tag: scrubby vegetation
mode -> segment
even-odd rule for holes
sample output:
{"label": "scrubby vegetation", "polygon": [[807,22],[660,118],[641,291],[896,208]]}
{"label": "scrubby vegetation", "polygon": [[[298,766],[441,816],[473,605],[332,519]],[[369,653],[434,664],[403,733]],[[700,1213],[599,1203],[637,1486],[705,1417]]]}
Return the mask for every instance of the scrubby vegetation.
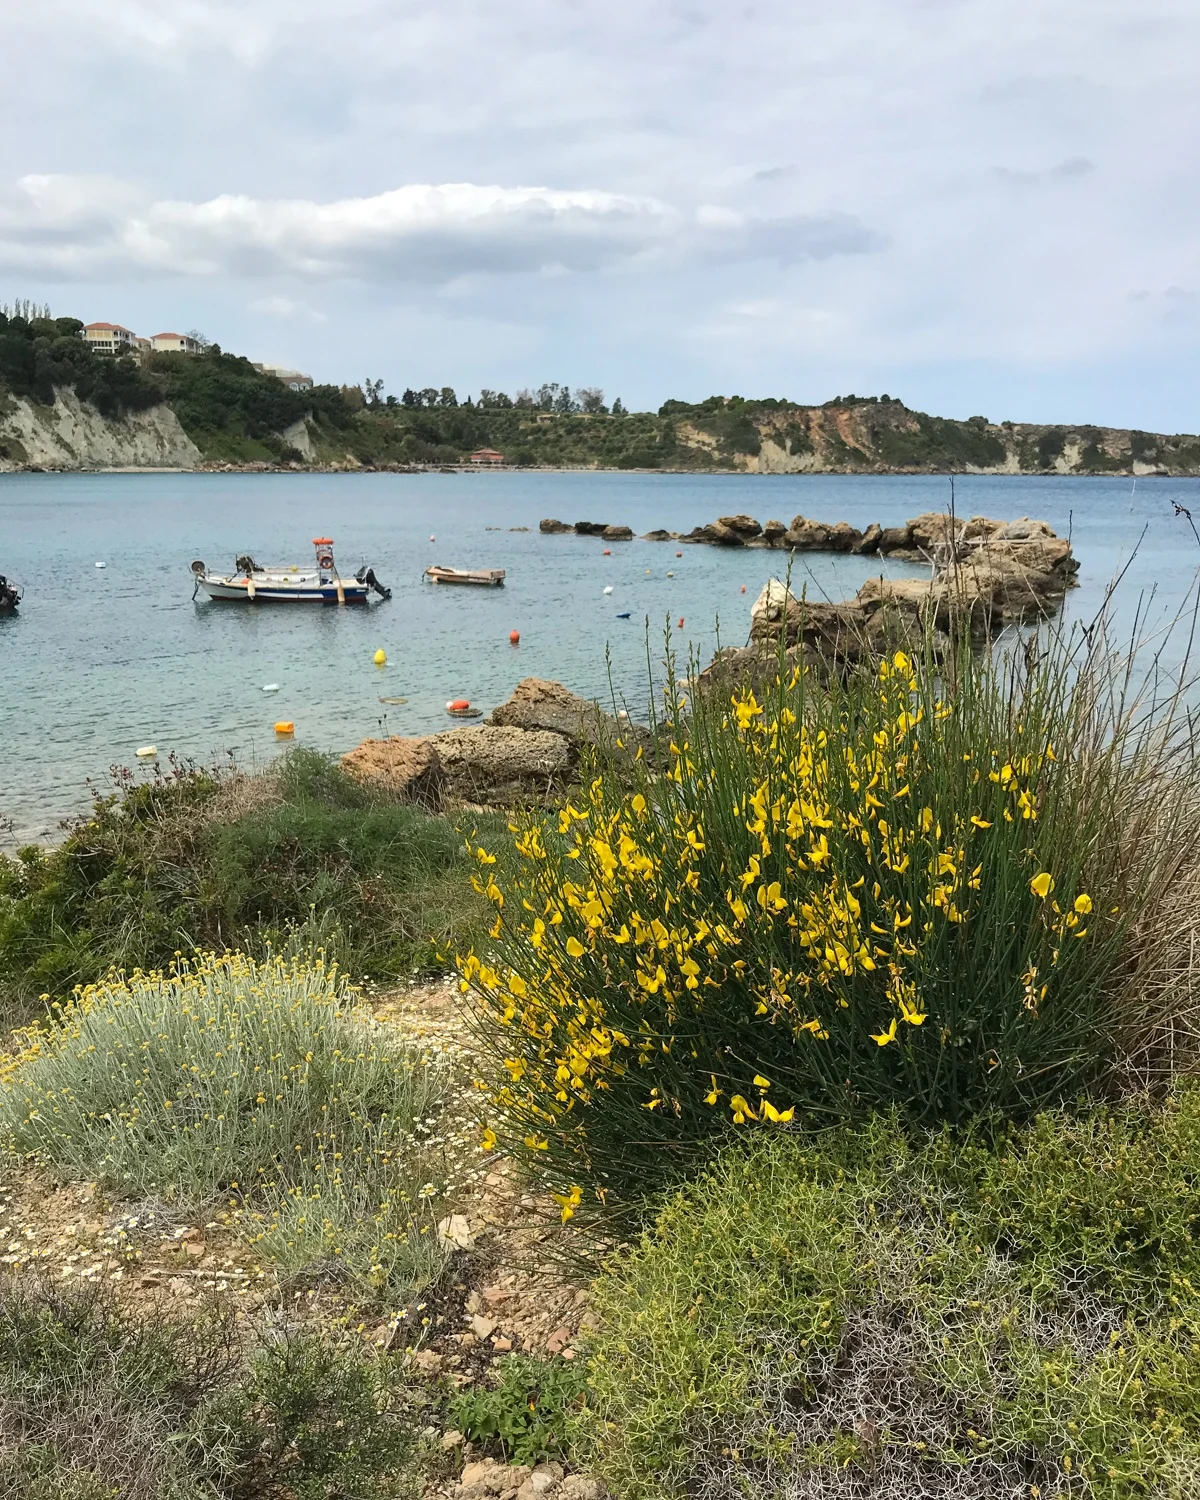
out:
{"label": "scrubby vegetation", "polygon": [[586,1385],[584,1372],[575,1366],[518,1355],[508,1355],[497,1362],[491,1383],[461,1392],[450,1403],[449,1418],[464,1435],[496,1449],[499,1456],[512,1463],[530,1465],[565,1455],[568,1427],[583,1401]]}
{"label": "scrubby vegetation", "polygon": [[160,1200],[203,1212],[227,1202],[246,1241],[288,1276],[321,1264],[325,1272],[403,1296],[432,1282],[445,1257],[434,1231],[448,1163],[433,1142],[447,1079],[438,1059],[399,1046],[382,1029],[351,1013],[355,998],[334,967],[320,959],[256,962],[234,955],[180,964],[168,976],[138,974],[83,988],[50,1024],[18,1033],[18,1051],[4,1060],[0,1128],[16,1148],[69,1179],[96,1180],[131,1200]]}
{"label": "scrubby vegetation", "polygon": [[416,1493],[422,1405],[395,1358],[367,1355],[353,1339],[324,1337],[280,1325],[268,1336],[253,1337],[233,1311],[216,1304],[187,1318],[158,1309],[151,1317],[132,1312],[100,1288],[63,1289],[33,1281],[0,1283],[0,1493],[25,1500],[331,1500],[407,1500]]}
{"label": "scrubby vegetation", "polygon": [[1176,1497],[1191,1495],[1200,1465],[1200,1278],[1196,1234],[1200,1197],[1200,1092],[1183,1087],[1161,1113],[1135,1108],[1078,1119],[1057,1113],[989,1139],[938,1134],[919,1144],[885,1117],[856,1132],[839,1130],[810,1141],[759,1137],[748,1149],[731,1148],[700,1181],[665,1204],[654,1225],[598,1286],[601,1331],[591,1343],[591,1402],[584,1420],[589,1459],[623,1500],[726,1495],[987,1500],[1002,1496]]}
{"label": "scrubby vegetation", "polygon": [[42,995],[64,1000],[75,986],[99,980],[109,969],[162,968],[181,950],[278,946],[304,938],[321,942],[354,973],[384,980],[439,964],[438,956],[470,941],[483,906],[469,888],[462,836],[451,822],[384,799],[347,777],[328,757],[298,749],[263,776],[246,776],[231,769],[172,765],[170,772],[143,784],[122,777],[113,793],[97,794],[91,815],[72,828],[58,848],[30,847],[0,861],[0,993],[11,1014],[28,1013]]}
{"label": "scrubby vegetation", "polygon": [[930,642],[827,682],[815,667],[786,664],[761,703],[752,691],[671,693],[662,734],[667,775],[642,768],[634,783],[603,765],[553,826],[518,818],[516,838],[477,848],[482,888],[497,913],[489,945],[462,963],[463,985],[476,997],[500,1139],[554,1183],[567,1216],[594,1204],[629,1203],[694,1166],[730,1132],[802,1124],[811,1129],[896,1108],[912,1126],[1028,1113],[1104,1086],[1127,1049],[1157,1035],[1146,981],[1175,922],[1180,852],[1194,848],[1198,822],[1187,722],[1143,713],[1135,698],[1124,699],[1101,655],[1051,649],[1034,668],[1018,657],[936,656]]}

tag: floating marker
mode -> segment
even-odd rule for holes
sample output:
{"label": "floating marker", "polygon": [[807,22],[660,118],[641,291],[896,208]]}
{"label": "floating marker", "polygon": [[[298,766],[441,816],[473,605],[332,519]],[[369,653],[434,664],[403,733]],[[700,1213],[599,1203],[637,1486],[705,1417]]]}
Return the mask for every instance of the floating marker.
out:
{"label": "floating marker", "polygon": [[606,595],[611,595],[614,590],[612,585],[604,586],[603,593]]}
{"label": "floating marker", "polygon": [[651,569],[647,568],[645,571],[645,576],[650,576],[651,574]]}
{"label": "floating marker", "polygon": [[667,578],[673,578],[674,576],[673,571],[669,571],[665,574]]}
{"label": "floating marker", "polygon": [[745,594],[747,590],[745,585],[742,585],[740,590],[742,594]]}
{"label": "floating marker", "polygon": [[157,750],[155,746],[152,745],[139,748],[135,751],[136,757],[145,759],[148,758],[153,758],[157,756]]}
{"label": "floating marker", "polygon": [[386,664],[387,660],[386,652],[381,647],[374,652],[373,661],[376,666],[382,666]]}
{"label": "floating marker", "polygon": [[682,555],[682,551],[677,551],[675,555],[676,555],[677,558],[681,558],[683,554]]}
{"label": "floating marker", "polygon": [[263,685],[263,692],[268,694],[278,692],[279,690],[279,684],[275,683]]}
{"label": "floating marker", "polygon": [[678,628],[682,629],[684,626],[684,617],[679,617],[678,622]]}
{"label": "floating marker", "polygon": [[611,549],[603,549],[603,556],[611,556]]}
{"label": "floating marker", "polygon": [[436,536],[431,533],[429,540],[431,543],[436,541]]}
{"label": "floating marker", "polygon": [[631,611],[626,611],[617,614],[616,618],[621,619],[629,619],[631,615]]}
{"label": "floating marker", "polygon": [[515,646],[519,644],[520,640],[520,632],[514,629],[509,634],[509,640],[511,645]]}
{"label": "floating marker", "polygon": [[293,721],[275,721],[274,730],[277,735],[284,736],[289,736],[293,734],[295,726]]}
{"label": "floating marker", "polygon": [[97,561],[94,566],[98,569],[102,569],[106,568],[106,563],[102,561]]}

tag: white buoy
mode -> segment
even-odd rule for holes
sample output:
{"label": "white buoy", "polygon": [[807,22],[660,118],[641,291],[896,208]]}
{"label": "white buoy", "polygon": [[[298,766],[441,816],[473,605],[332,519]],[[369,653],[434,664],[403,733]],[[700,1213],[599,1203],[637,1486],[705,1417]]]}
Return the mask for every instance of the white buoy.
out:
{"label": "white buoy", "polygon": [[262,689],[264,693],[274,693],[279,691],[279,684],[274,683],[264,685]]}
{"label": "white buoy", "polygon": [[612,584],[604,587],[603,592],[606,595],[610,595],[614,592]]}
{"label": "white buoy", "polygon": [[94,566],[98,569],[102,569],[106,568],[106,563],[102,561],[97,561]]}
{"label": "white buoy", "polygon": [[157,750],[155,746],[151,745],[138,748],[135,753],[137,758],[152,758],[157,756]]}

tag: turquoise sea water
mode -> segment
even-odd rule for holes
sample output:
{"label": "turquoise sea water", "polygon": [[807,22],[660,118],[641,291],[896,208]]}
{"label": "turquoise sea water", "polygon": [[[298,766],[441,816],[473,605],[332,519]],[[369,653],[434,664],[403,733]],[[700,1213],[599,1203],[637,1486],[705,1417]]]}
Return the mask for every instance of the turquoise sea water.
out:
{"label": "turquoise sea water", "polygon": [[[676,546],[539,535],[544,516],[684,530],[722,514],[890,523],[948,504],[948,482],[940,477],[766,476],[514,473],[446,475],[0,475],[0,568],[26,589],[19,617],[0,620],[4,698],[0,713],[0,815],[12,821],[19,839],[53,834],[58,818],[86,804],[86,778],[105,780],[110,764],[132,764],[139,745],[203,759],[233,751],[242,764],[262,763],[276,752],[275,720],[295,720],[297,742],[342,752],[369,734],[426,732],[453,726],[443,704],[460,696],[490,710],[527,674],[555,678],[588,695],[608,695],[607,649],[615,686],[635,711],[646,698],[647,658],[661,675],[664,624],[670,620],[684,661],[690,646],[706,662],[715,646],[715,618],[725,644],[746,639],[750,604],[767,577],[786,569],[786,554]],[[1140,602],[1157,619],[1184,601],[1200,560],[1200,546],[1174,503],[1200,514],[1200,480],[958,478],[958,513],[1042,517],[1073,539],[1082,570],[1069,613],[1090,620],[1115,573],[1133,556],[1118,597],[1120,618],[1131,621]],[[249,607],[192,600],[191,559],[231,568],[235,554],[248,550],[262,563],[311,560],[310,537],[331,534],[344,574],[368,560],[394,596],[365,610],[297,606]],[[875,559],[812,557],[795,566],[813,596],[845,597],[881,567]],[[502,591],[430,587],[420,577],[428,563],[508,569]],[[390,659],[381,670],[371,660],[380,646]],[[383,706],[382,696],[408,698],[403,706]],[[897,563],[891,573],[921,573]]]}

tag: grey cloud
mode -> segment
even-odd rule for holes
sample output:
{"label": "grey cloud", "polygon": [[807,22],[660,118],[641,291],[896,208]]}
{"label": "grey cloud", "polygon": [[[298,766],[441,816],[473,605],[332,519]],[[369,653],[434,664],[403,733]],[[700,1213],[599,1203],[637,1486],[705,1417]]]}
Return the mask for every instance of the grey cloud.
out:
{"label": "grey cloud", "polygon": [[793,164],[765,168],[757,171],[753,174],[756,181],[775,181],[785,179],[796,175],[798,168]]}
{"label": "grey cloud", "polygon": [[710,205],[691,213],[649,197],[588,190],[485,186],[467,183],[407,185],[372,196],[328,202],[255,198],[227,194],[202,202],[151,200],[125,184],[87,177],[30,176],[0,204],[0,270],[59,280],[161,276],[391,280],[437,285],[470,274],[592,272],[643,258],[733,260],[766,257],[786,264],[879,248],[879,238],[848,215],[761,219]]}
{"label": "grey cloud", "polygon": [[1096,170],[1094,161],[1082,156],[1073,156],[1042,170],[1027,170],[998,167],[994,171],[1000,179],[1014,184],[1035,185],[1048,182],[1084,178]]}

